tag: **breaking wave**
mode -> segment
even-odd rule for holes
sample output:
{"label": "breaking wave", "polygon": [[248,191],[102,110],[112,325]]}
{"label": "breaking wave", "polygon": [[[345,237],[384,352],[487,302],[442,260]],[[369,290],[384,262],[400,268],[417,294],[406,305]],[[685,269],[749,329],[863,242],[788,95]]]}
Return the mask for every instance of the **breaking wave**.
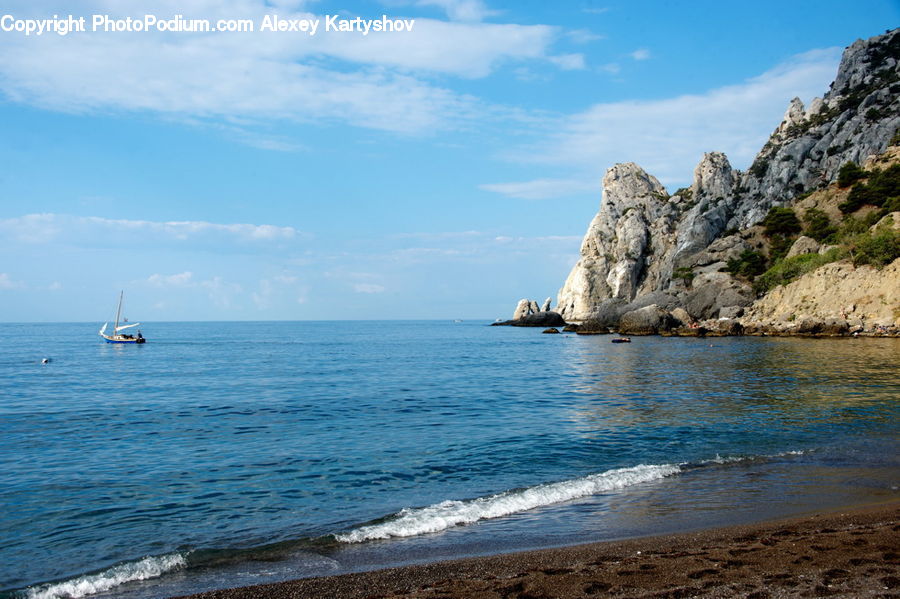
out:
{"label": "breaking wave", "polygon": [[154,557],[146,557],[137,561],[122,563],[97,573],[84,575],[65,581],[30,587],[24,591],[23,596],[28,599],[74,599],[109,590],[127,582],[144,580],[161,576],[166,573],[183,568],[188,564],[185,555],[178,553]]}
{"label": "breaking wave", "polygon": [[443,531],[451,527],[504,516],[655,480],[681,472],[681,466],[672,464],[645,465],[609,470],[605,472],[571,480],[545,484],[465,501],[446,501],[422,508],[406,508],[383,522],[363,526],[335,536],[338,541],[352,543],[396,537],[407,537]]}

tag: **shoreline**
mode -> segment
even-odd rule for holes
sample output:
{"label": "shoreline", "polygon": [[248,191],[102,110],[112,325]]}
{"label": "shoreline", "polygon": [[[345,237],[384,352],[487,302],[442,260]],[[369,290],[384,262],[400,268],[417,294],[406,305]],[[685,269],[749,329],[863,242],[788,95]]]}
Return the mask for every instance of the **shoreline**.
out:
{"label": "shoreline", "polygon": [[679,533],[463,559],[204,592],[187,596],[191,599],[221,599],[342,597],[347,599],[388,597],[445,598],[550,598],[597,596],[673,598],[739,596],[756,598],[805,596],[866,597],[900,597],[900,501],[894,501],[755,523]]}

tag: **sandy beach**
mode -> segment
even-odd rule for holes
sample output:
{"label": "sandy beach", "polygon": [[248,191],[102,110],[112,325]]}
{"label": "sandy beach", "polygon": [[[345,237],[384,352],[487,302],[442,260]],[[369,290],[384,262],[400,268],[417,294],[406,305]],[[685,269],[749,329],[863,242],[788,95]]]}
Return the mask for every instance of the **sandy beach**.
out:
{"label": "sandy beach", "polygon": [[435,599],[460,598],[534,599],[580,597],[745,597],[757,599],[787,597],[900,597],[900,502],[796,518],[686,533],[468,559],[209,592],[195,595],[191,599],[310,598],[332,597],[355,598],[409,597]]}

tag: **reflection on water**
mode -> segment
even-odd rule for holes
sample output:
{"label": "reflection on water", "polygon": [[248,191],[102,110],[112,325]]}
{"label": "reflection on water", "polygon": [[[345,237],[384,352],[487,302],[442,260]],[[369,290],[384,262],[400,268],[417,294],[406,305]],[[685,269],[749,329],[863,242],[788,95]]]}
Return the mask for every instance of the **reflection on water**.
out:
{"label": "reflection on water", "polygon": [[573,419],[582,433],[588,436],[631,427],[746,427],[754,424],[769,433],[782,428],[852,425],[868,427],[894,418],[900,396],[900,339],[837,339],[833,340],[737,338],[705,339],[677,338],[641,338],[628,345],[613,345],[596,336],[565,345],[566,377],[583,400],[573,406]]}

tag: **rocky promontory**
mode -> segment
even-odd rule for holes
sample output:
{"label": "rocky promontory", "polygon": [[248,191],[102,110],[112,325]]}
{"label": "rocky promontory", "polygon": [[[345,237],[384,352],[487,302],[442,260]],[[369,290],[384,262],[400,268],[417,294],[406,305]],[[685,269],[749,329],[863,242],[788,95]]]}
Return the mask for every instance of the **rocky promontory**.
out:
{"label": "rocky promontory", "polygon": [[745,172],[733,168],[724,153],[706,152],[695,169],[691,185],[670,194],[656,178],[634,163],[615,164],[604,175],[602,202],[583,239],[579,258],[559,292],[556,308],[526,299],[519,303],[513,321],[551,312],[588,333],[611,329],[630,334],[900,334],[900,212],[900,167],[900,29],[866,40],[858,40],[845,50],[835,79],[828,91],[805,106],[797,97],[790,102],[783,119]]}

